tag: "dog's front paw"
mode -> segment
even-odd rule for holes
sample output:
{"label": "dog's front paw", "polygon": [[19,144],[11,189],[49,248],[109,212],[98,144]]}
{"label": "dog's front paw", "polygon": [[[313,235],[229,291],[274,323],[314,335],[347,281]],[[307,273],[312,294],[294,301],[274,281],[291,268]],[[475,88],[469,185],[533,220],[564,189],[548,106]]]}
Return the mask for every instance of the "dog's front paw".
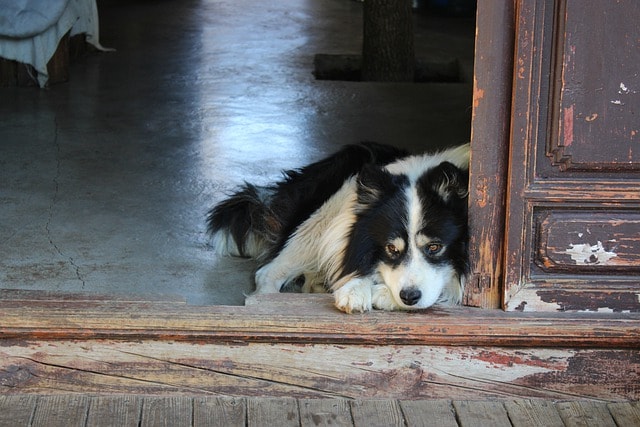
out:
{"label": "dog's front paw", "polygon": [[256,271],[255,276],[256,289],[255,293],[259,294],[270,293],[278,293],[286,282],[288,277],[287,273],[283,272],[272,262],[261,267]]}
{"label": "dog's front paw", "polygon": [[377,284],[372,286],[372,306],[377,309],[382,310],[390,311],[397,310],[401,308],[396,302],[393,297],[390,290],[387,286],[381,284]]}
{"label": "dog's front paw", "polygon": [[335,306],[342,311],[350,314],[356,312],[363,313],[372,310],[372,301],[371,284],[369,280],[357,278],[349,281],[339,288],[334,291],[334,296]]}

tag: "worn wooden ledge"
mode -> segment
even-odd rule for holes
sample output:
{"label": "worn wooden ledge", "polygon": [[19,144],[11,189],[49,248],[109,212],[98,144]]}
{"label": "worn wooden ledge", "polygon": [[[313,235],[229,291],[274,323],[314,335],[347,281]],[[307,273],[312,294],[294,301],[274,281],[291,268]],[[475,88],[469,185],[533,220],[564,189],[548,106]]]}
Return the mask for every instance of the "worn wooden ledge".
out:
{"label": "worn wooden ledge", "polygon": [[518,313],[467,308],[434,309],[411,313],[376,312],[350,316],[334,309],[330,295],[278,295],[250,298],[244,307],[192,307],[180,299],[14,291],[0,291],[0,394],[54,393],[178,395],[209,394],[239,396],[312,398],[459,399],[527,398],[564,399],[583,398],[608,400],[639,399],[640,389],[636,374],[640,371],[640,320],[637,314],[561,313],[544,314]]}
{"label": "worn wooden ledge", "polygon": [[63,339],[166,340],[215,343],[234,342],[256,342],[403,345],[419,345],[523,347],[605,348],[640,349],[640,313],[517,313],[466,307],[435,308],[417,312],[376,312],[348,315],[335,310],[330,295],[306,294],[280,294],[249,298],[246,306],[192,306],[179,299],[79,294],[68,294],[32,291],[2,290],[0,294],[0,339],[58,340]]}

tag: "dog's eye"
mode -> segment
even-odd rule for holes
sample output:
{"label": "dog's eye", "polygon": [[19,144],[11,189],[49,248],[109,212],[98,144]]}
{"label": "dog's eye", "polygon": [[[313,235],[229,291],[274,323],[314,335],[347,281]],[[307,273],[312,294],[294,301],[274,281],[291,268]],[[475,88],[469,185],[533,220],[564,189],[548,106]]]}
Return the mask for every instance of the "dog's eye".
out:
{"label": "dog's eye", "polygon": [[397,258],[400,254],[400,250],[393,244],[387,244],[385,248],[389,256],[393,258]]}
{"label": "dog's eye", "polygon": [[427,245],[426,245],[424,251],[425,249],[426,254],[431,256],[436,255],[442,250],[443,246],[441,243],[431,243]]}

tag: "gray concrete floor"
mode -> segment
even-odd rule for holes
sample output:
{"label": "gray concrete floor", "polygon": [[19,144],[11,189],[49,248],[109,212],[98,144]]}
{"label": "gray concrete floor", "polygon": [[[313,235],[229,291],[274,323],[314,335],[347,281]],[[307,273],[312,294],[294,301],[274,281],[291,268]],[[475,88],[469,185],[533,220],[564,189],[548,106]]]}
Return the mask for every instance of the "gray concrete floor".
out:
{"label": "gray concrete floor", "polygon": [[[263,184],[279,177],[280,171],[314,161],[348,143],[370,140],[394,144],[415,152],[465,142],[470,138],[471,84],[394,84],[316,81],[312,74],[315,53],[358,53],[360,49],[362,3],[348,0],[285,0],[276,2],[224,0],[109,1],[100,2],[102,44],[118,51],[92,54],[72,65],[70,82],[44,89],[0,87],[0,288],[109,293],[178,294],[193,304],[243,304],[244,294],[252,291],[252,260],[215,257],[208,245],[204,220],[207,209],[244,180]],[[416,12],[417,55],[438,60],[459,59],[468,77],[473,59],[473,18],[439,17]]]}

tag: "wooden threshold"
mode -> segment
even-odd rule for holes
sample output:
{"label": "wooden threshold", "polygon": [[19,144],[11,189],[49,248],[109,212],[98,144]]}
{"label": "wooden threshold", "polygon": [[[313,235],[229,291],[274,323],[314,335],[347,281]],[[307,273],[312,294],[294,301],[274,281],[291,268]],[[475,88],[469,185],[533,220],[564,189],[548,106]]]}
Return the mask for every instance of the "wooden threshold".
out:
{"label": "wooden threshold", "polygon": [[281,294],[250,297],[246,306],[192,306],[177,298],[139,298],[85,294],[70,294],[34,291],[2,290],[0,294],[0,339],[105,339],[168,340],[216,343],[233,342],[276,342],[287,343],[468,346],[597,348],[640,349],[640,313],[616,313],[566,312],[550,313],[514,312],[466,307],[436,308],[413,312],[375,312],[348,315],[334,309],[330,294]]}
{"label": "wooden threshold", "polygon": [[585,398],[609,401],[640,398],[640,321],[638,313],[518,313],[468,308],[437,308],[416,312],[375,312],[348,316],[333,307],[331,295],[281,294],[248,298],[246,306],[191,306],[179,298],[115,296],[0,290],[0,394],[127,394],[193,396],[197,394],[286,398],[467,399],[520,398],[567,399]]}

